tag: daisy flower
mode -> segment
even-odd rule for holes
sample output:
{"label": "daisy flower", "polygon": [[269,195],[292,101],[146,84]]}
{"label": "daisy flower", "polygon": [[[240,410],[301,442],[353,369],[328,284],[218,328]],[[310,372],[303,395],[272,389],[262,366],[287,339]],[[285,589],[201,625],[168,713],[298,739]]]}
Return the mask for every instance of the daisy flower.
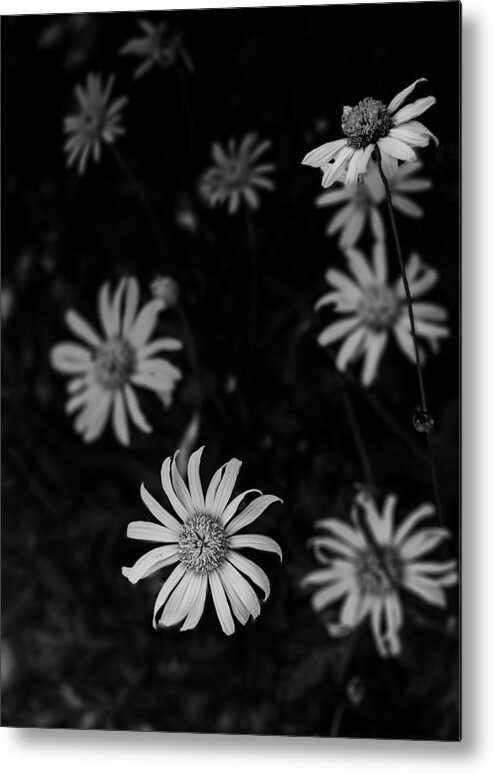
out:
{"label": "daisy flower", "polygon": [[111,414],[113,430],[120,443],[129,445],[128,416],[141,432],[150,433],[152,429],[141,411],[135,389],[140,386],[160,395],[166,394],[169,402],[177,381],[181,378],[181,371],[164,358],[155,355],[163,351],[174,351],[182,348],[181,342],[170,337],[151,339],[160,311],[165,307],[162,300],[154,300],[144,305],[138,313],[139,287],[135,278],[122,278],[112,296],[109,282],[104,283],[99,291],[98,306],[102,335],[98,332],[74,310],[69,310],[66,316],[66,324],[82,342],[56,344],[51,351],[51,363],[56,370],[71,377],[67,387],[69,398],[65,408],[68,414],[78,413],[75,423],[75,430],[82,435],[85,442],[92,442],[101,435]]}
{"label": "daisy flower", "polygon": [[[343,599],[338,622],[326,624],[329,633],[334,636],[347,635],[368,617],[378,652],[383,657],[399,655],[401,648],[399,634],[403,621],[403,609],[399,591],[403,589],[418,596],[429,604],[443,608],[447,606],[444,588],[456,585],[458,578],[456,561],[437,562],[423,559],[449,536],[449,532],[441,528],[416,528],[421,521],[436,514],[432,504],[424,504],[412,512],[396,528],[394,521],[397,498],[393,494],[386,496],[381,513],[371,496],[365,492],[360,492],[351,510],[352,526],[339,519],[323,519],[316,525],[325,533],[311,540],[315,556],[324,567],[308,574],[302,584],[318,586],[312,597],[312,606],[318,613],[335,602]],[[366,530],[360,524],[365,518]]]}
{"label": "daisy flower", "polygon": [[112,144],[117,137],[126,133],[121,125],[121,111],[128,101],[126,97],[121,97],[112,102],[110,100],[114,82],[114,76],[110,77],[104,88],[100,74],[88,74],[85,90],[81,85],[76,85],[75,92],[79,108],[77,114],[68,116],[64,120],[64,130],[69,136],[64,147],[67,157],[67,164],[69,168],[78,160],[78,174],[84,173],[91,153],[95,162],[100,161],[102,142]]}
{"label": "daisy flower", "polygon": [[204,173],[199,184],[199,188],[203,197],[210,206],[227,203],[229,214],[235,214],[238,210],[242,201],[252,209],[257,209],[260,203],[258,190],[274,190],[275,186],[267,175],[275,169],[275,165],[271,163],[258,163],[259,158],[270,148],[272,143],[267,140],[260,142],[255,134],[250,133],[239,143],[231,138],[226,149],[219,144],[215,143],[212,148],[212,157],[215,165]]}
{"label": "daisy flower", "polygon": [[421,78],[395,96],[387,106],[380,100],[367,97],[353,107],[344,106],[341,122],[342,130],[345,136],[341,139],[326,143],[310,152],[303,159],[302,164],[323,169],[322,187],[327,188],[336,182],[342,170],[345,174],[345,183],[351,184],[356,182],[359,175],[365,174],[371,156],[377,145],[381,155],[383,168],[387,177],[391,176],[399,161],[417,161],[417,155],[414,149],[427,146],[432,138],[438,145],[438,140],[427,127],[415,119],[435,104],[436,100],[433,96],[421,98],[410,104],[402,106],[417,84],[427,79]]}
{"label": "daisy flower", "polygon": [[[322,193],[316,198],[316,206],[322,207],[344,204],[334,215],[329,222],[326,229],[327,237],[339,232],[339,246],[343,248],[352,247],[356,244],[368,222],[376,240],[385,240],[385,227],[379,208],[386,197],[384,186],[375,162],[370,162],[367,173],[359,182],[348,185],[339,185],[336,189]],[[422,163],[405,162],[394,169],[388,181],[391,190],[393,207],[411,218],[419,218],[423,216],[423,210],[407,194],[429,190],[433,186],[430,180],[415,176],[422,168]]]}
{"label": "daisy flower", "polygon": [[[318,336],[318,342],[323,347],[344,339],[336,358],[336,366],[343,372],[350,362],[364,356],[362,383],[366,386],[370,385],[375,379],[380,361],[392,332],[400,349],[415,364],[415,353],[411,335],[404,288],[401,278],[392,283],[388,280],[386,251],[384,242],[376,242],[373,248],[373,262],[368,261],[360,250],[349,248],[346,252],[351,277],[335,269],[329,269],[324,277],[331,287],[330,292],[321,297],[315,306],[316,311],[331,303],[335,312],[344,316],[326,327]],[[428,340],[432,349],[436,354],[439,340],[449,335],[449,329],[443,324],[447,317],[446,311],[443,307],[427,302],[413,300],[421,297],[437,283],[438,275],[436,271],[424,265],[417,254],[412,254],[406,266],[406,271],[411,291],[417,336]]]}
{"label": "daisy flower", "polygon": [[120,55],[131,55],[139,57],[142,61],[134,73],[134,78],[138,79],[156,66],[165,69],[172,66],[180,55],[189,70],[193,68],[183,45],[181,35],[169,27],[166,23],[162,22],[155,25],[146,20],[139,19],[137,23],[142,33],[140,37],[131,38],[120,50]]}
{"label": "daisy flower", "polygon": [[161,544],[146,553],[131,567],[122,567],[122,574],[133,584],[165,567],[175,565],[159,592],[154,605],[153,625],[167,627],[182,623],[181,630],[188,630],[196,627],[202,616],[209,588],[222,631],[229,636],[235,631],[234,617],[243,625],[251,618],[257,618],[260,613],[260,601],[249,580],[260,588],[266,601],[271,591],[268,577],[259,566],[239,552],[243,548],[274,552],[282,559],[281,549],[273,539],[260,534],[237,534],[241,530],[257,519],[270,504],[281,501],[277,496],[263,495],[256,497],[238,513],[239,508],[246,495],[253,492],[260,494],[259,490],[251,489],[231,498],[241,465],[240,460],[232,459],[215,472],[206,491],[201,486],[200,465],[203,447],[191,454],[187,468],[188,486],[179,473],[175,457],[165,459],[161,469],[161,483],[173,514],[152,497],[143,484],[140,490],[143,502],[159,524],[145,521],[131,522],[128,527],[127,536],[134,539]]}

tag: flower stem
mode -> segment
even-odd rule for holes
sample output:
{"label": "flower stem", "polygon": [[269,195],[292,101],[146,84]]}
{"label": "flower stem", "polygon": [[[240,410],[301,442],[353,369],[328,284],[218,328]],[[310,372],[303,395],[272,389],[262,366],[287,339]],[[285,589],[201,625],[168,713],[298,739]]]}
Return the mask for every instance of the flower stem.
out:
{"label": "flower stem", "polygon": [[329,737],[338,737],[340,733],[340,730],[346,707],[346,699],[342,698],[338,703],[335,709],[330,728],[329,733]]}
{"label": "flower stem", "polygon": [[391,192],[388,180],[383,170],[382,166],[381,153],[377,144],[375,147],[375,156],[380,175],[384,186],[389,217],[400,269],[401,276],[404,287],[407,305],[412,340],[414,347],[422,411],[428,412],[426,395],[416,331],[412,298],[405,267],[392,202]]}
{"label": "flower stem", "polygon": [[[392,201],[392,196],[388,180],[383,170],[380,148],[376,144],[374,153],[377,165],[385,190],[388,213],[395,246],[399,263],[399,266],[407,303],[411,335],[413,342],[421,403],[419,412],[423,420],[423,425],[421,430],[427,434],[427,448],[438,521],[442,525],[440,501],[434,455],[430,435],[433,425],[433,420],[429,412],[417,338],[411,292],[406,272]],[[414,426],[418,429],[416,421]]]}

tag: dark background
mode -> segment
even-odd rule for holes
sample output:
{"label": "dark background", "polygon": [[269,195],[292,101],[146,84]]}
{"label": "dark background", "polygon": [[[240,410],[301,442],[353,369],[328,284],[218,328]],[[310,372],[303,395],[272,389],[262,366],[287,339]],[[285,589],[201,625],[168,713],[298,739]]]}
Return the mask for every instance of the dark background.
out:
{"label": "dark background", "polygon": [[[314,339],[323,318],[313,313],[313,303],[324,290],[323,274],[328,265],[345,265],[334,240],[323,235],[331,211],[314,208],[320,175],[299,163],[308,149],[339,136],[341,107],[369,95],[387,101],[419,76],[429,80],[420,93],[436,95],[437,104],[424,119],[442,143],[424,150],[425,174],[434,181],[433,192],[418,197],[427,214],[420,222],[398,219],[405,252],[415,248],[442,278],[433,295],[449,309],[452,334],[424,372],[437,427],[435,443],[443,519],[454,535],[442,556],[457,555],[459,527],[459,3],[445,2],[331,7],[23,17],[2,18],[2,216],[2,630],[2,720],[4,725],[307,735],[329,735],[457,740],[459,733],[458,591],[449,594],[450,607],[442,612],[406,597],[402,656],[396,661],[380,660],[366,625],[346,639],[330,640],[298,582],[315,565],[305,546],[316,520],[331,515],[345,519],[355,484],[364,478],[341,402],[341,383],[351,397],[381,495],[395,490],[403,513],[433,496],[423,447],[409,425],[417,396],[415,371],[397,351],[389,348],[370,394],[393,415],[406,434],[399,437],[378,414],[356,381],[341,379]],[[157,494],[160,462],[178,447],[194,414],[195,395],[185,352],[177,360],[185,375],[170,411],[164,414],[151,398],[143,406],[155,429],[151,438],[135,432],[130,450],[121,449],[109,431],[95,444],[85,447],[63,412],[64,379],[51,370],[48,357],[52,344],[71,337],[62,321],[69,305],[95,320],[95,295],[102,280],[131,272],[145,285],[157,272],[175,276],[197,341],[204,397],[199,442],[206,444],[204,477],[233,455],[244,461],[238,486],[280,495],[286,504],[267,510],[260,527],[284,547],[284,565],[264,554],[257,557],[271,578],[272,594],[258,621],[225,638],[210,608],[195,632],[153,632],[150,619],[158,578],[131,586],[119,572],[144,550],[124,538],[127,522],[146,516],[138,494],[142,480]],[[210,144],[250,131],[274,140],[268,158],[276,163],[276,194],[266,194],[255,218],[260,282],[254,373],[244,374],[249,313],[248,252],[244,218],[206,209],[197,194],[197,177],[209,165]],[[166,255],[159,254],[137,197],[108,152],[81,177],[64,167],[62,117],[73,111],[73,87],[91,71],[118,76],[114,94],[129,96],[123,122],[128,132],[117,146],[149,194],[166,243]],[[170,22],[182,31],[195,72],[156,69],[139,81],[131,80],[136,60],[117,54],[142,17]],[[167,312],[168,329],[182,335],[177,312]],[[185,207],[193,227],[179,225]],[[233,374],[238,386],[232,393],[225,387]],[[346,688],[359,684],[359,701]]]}

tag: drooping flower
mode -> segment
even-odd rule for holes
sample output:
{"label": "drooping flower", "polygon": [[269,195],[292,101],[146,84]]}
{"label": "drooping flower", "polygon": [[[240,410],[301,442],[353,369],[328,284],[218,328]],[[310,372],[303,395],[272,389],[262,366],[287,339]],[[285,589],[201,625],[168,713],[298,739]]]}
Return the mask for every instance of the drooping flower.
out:
{"label": "drooping flower", "polygon": [[120,55],[133,55],[143,60],[134,73],[134,78],[138,79],[156,66],[166,69],[174,65],[179,56],[189,69],[192,69],[191,61],[184,46],[181,34],[164,22],[153,24],[147,20],[139,19],[137,23],[142,33],[141,36],[130,39],[120,50]]}
{"label": "drooping flower", "polygon": [[241,465],[240,460],[232,459],[215,472],[206,491],[201,487],[200,466],[203,447],[191,454],[187,468],[188,486],[179,473],[175,457],[165,459],[161,469],[161,483],[174,515],[162,506],[142,484],[141,493],[144,504],[160,524],[140,520],[129,524],[126,536],[134,539],[161,544],[145,554],[131,567],[124,567],[121,572],[133,584],[167,566],[176,565],[162,586],[154,604],[153,625],[167,627],[182,623],[181,630],[188,630],[196,627],[202,616],[209,588],[222,631],[229,636],[235,629],[234,617],[244,626],[250,617],[254,619],[261,613],[259,599],[249,580],[261,589],[266,600],[270,593],[270,584],[266,574],[258,565],[238,551],[245,548],[273,552],[282,559],[281,548],[273,539],[260,534],[237,534],[241,530],[258,518],[268,506],[282,500],[272,495],[261,495],[255,498],[238,513],[239,507],[249,493],[262,493],[254,488],[231,498]]}
{"label": "drooping flower", "polygon": [[86,442],[92,442],[102,435],[111,413],[113,430],[120,443],[128,445],[130,438],[127,414],[141,432],[149,433],[153,430],[140,409],[135,387],[143,387],[160,395],[167,394],[170,402],[176,383],[181,377],[181,371],[164,358],[157,356],[159,352],[180,350],[182,346],[181,341],[169,337],[150,340],[164,305],[160,299],[146,303],[138,313],[139,287],[135,278],[122,278],[112,296],[109,282],[104,283],[99,292],[98,305],[102,336],[73,309],[66,313],[66,324],[83,343],[63,343],[55,345],[51,351],[51,362],[55,369],[70,376],[67,388],[69,398],[65,408],[68,414],[78,413],[74,426]]}
{"label": "drooping flower", "polygon": [[410,104],[402,106],[417,84],[427,79],[421,78],[395,96],[387,106],[381,101],[369,97],[362,100],[355,107],[344,106],[341,122],[344,138],[326,143],[310,152],[304,158],[302,163],[323,170],[322,187],[327,188],[337,181],[341,172],[345,173],[345,184],[354,184],[360,175],[364,175],[375,147],[378,146],[382,160],[382,166],[387,177],[392,176],[399,161],[418,161],[415,149],[427,146],[432,138],[438,145],[438,140],[425,125],[415,119],[435,104],[436,100],[433,96],[421,98]]}
{"label": "drooping flower", "polygon": [[[331,518],[319,521],[317,525],[325,533],[311,540],[315,556],[323,568],[312,572],[304,578],[303,585],[319,586],[312,596],[312,607],[318,612],[343,599],[338,622],[326,624],[329,633],[334,636],[347,635],[369,617],[377,650],[382,657],[395,656],[402,652],[399,634],[403,621],[403,607],[400,595],[401,589],[411,592],[432,605],[444,608],[446,604],[445,588],[453,586],[458,580],[456,561],[436,562],[422,559],[449,536],[449,532],[439,527],[415,528],[423,519],[433,516],[435,512],[434,505],[424,504],[412,512],[396,528],[394,521],[397,498],[393,494],[386,496],[381,513],[373,499],[367,492],[360,492],[351,510],[352,526],[342,520]],[[366,523],[366,531],[361,525],[363,517]]]}
{"label": "drooping flower", "polygon": [[[326,233],[329,237],[339,232],[339,246],[343,248],[354,247],[364,230],[365,226],[369,222],[373,235],[379,241],[385,239],[385,227],[379,208],[386,198],[384,186],[375,162],[370,162],[367,173],[359,182],[349,185],[341,184],[336,189],[322,193],[316,198],[316,206],[321,207],[343,205],[334,215],[327,225]],[[423,168],[421,163],[406,162],[396,167],[388,181],[392,196],[392,202],[395,209],[412,218],[419,218],[423,216],[423,210],[407,194],[429,190],[432,186],[431,180],[414,176]]]}
{"label": "drooping flower", "polygon": [[223,148],[219,143],[215,143],[212,148],[212,159],[216,163],[203,174],[199,187],[202,196],[210,206],[214,207],[218,204],[227,204],[229,214],[235,214],[239,209],[242,202],[252,209],[258,209],[260,202],[258,191],[263,190],[273,191],[275,187],[268,175],[275,170],[275,165],[271,163],[257,163],[259,159],[271,146],[270,140],[259,141],[256,134],[250,133],[239,143],[233,139],[229,141],[227,148]]}
{"label": "drooping flower", "polygon": [[112,144],[118,136],[124,135],[125,131],[121,125],[121,111],[128,101],[127,97],[121,97],[111,102],[111,94],[114,83],[114,76],[110,77],[104,88],[101,75],[90,73],[87,78],[85,90],[80,84],[76,86],[75,92],[78,103],[78,113],[64,118],[64,130],[69,136],[64,147],[67,157],[67,164],[69,168],[78,160],[78,174],[84,173],[91,153],[95,163],[100,160],[103,143]]}
{"label": "drooping flower", "polygon": [[[316,311],[327,305],[333,305],[335,313],[344,317],[329,324],[318,336],[318,343],[324,347],[344,339],[336,358],[336,366],[344,372],[349,363],[363,357],[362,383],[366,386],[370,385],[376,377],[380,361],[392,332],[400,349],[414,364],[415,354],[411,334],[404,288],[401,278],[391,284],[388,279],[388,271],[385,243],[376,241],[373,248],[373,259],[372,264],[358,249],[349,249],[345,252],[352,277],[330,268],[324,277],[331,287],[330,292],[321,297],[315,306]],[[449,330],[444,323],[447,318],[447,311],[441,306],[419,300],[438,280],[437,272],[423,263],[418,255],[414,252],[407,263],[406,270],[412,297],[417,337],[427,339],[433,351],[437,352],[439,340],[449,335]],[[420,360],[424,362],[424,352],[420,352]]]}

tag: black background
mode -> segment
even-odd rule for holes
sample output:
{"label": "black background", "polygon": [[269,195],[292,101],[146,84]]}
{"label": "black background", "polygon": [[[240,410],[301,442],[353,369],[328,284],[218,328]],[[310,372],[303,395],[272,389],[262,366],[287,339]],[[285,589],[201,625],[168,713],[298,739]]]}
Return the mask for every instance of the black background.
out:
{"label": "black background", "polygon": [[[437,427],[435,442],[443,519],[454,534],[442,557],[458,554],[459,513],[459,6],[456,2],[2,18],[3,172],[2,300],[11,300],[11,310],[2,327],[2,521],[3,725],[97,728],[402,738],[457,739],[459,731],[458,593],[452,591],[448,609],[441,612],[406,598],[402,657],[392,662],[380,660],[366,625],[346,639],[329,640],[298,582],[315,565],[305,546],[315,521],[330,514],[345,519],[355,483],[363,481],[360,463],[341,405],[341,381],[314,339],[323,321],[312,305],[324,290],[323,274],[328,265],[345,266],[335,242],[323,234],[330,211],[313,207],[321,185],[318,173],[299,164],[307,150],[339,136],[341,107],[369,95],[387,101],[419,76],[429,79],[419,90],[438,99],[424,120],[441,141],[421,154],[434,191],[419,198],[427,213],[421,221],[398,220],[405,252],[415,249],[441,273],[434,297],[448,307],[452,334],[424,372]],[[175,276],[193,329],[200,360],[204,400],[199,443],[205,443],[204,478],[233,455],[244,461],[238,486],[280,495],[285,502],[267,511],[258,528],[282,543],[284,565],[267,556],[255,556],[271,577],[272,594],[258,621],[226,639],[209,608],[195,632],[153,632],[150,621],[158,579],[131,586],[119,572],[143,551],[125,539],[126,523],[146,516],[138,494],[142,480],[157,494],[160,462],[178,447],[193,415],[195,395],[185,352],[176,359],[186,376],[167,414],[150,398],[143,405],[156,430],[150,438],[135,432],[130,450],[120,448],[109,431],[93,446],[84,446],[63,411],[64,380],[50,369],[48,354],[53,343],[70,338],[62,317],[70,305],[94,321],[96,292],[102,281],[133,272],[144,285],[158,272]],[[377,414],[356,381],[346,380],[381,495],[395,490],[404,513],[432,496],[427,465],[410,423],[417,396],[415,371],[396,349],[389,348],[371,392],[407,433],[399,438]],[[249,259],[244,218],[206,209],[197,194],[197,179],[210,162],[210,145],[250,131],[274,140],[268,158],[277,164],[275,194],[265,194],[255,221],[259,266],[259,301],[254,372],[244,375],[249,316]],[[159,253],[138,199],[108,152],[81,177],[64,167],[62,117],[73,111],[73,88],[90,71],[117,75],[114,94],[130,97],[123,116],[127,133],[117,146],[150,196],[167,249]],[[143,16],[155,22],[164,19],[181,29],[195,72],[156,69],[139,81],[131,80],[136,61],[117,54]],[[356,677],[363,687],[363,700],[356,706],[347,699],[347,685]],[[180,228],[177,213],[185,201],[193,216],[194,232]],[[167,329],[181,335],[179,315],[167,312]],[[224,386],[232,374],[239,386],[232,394]]]}

